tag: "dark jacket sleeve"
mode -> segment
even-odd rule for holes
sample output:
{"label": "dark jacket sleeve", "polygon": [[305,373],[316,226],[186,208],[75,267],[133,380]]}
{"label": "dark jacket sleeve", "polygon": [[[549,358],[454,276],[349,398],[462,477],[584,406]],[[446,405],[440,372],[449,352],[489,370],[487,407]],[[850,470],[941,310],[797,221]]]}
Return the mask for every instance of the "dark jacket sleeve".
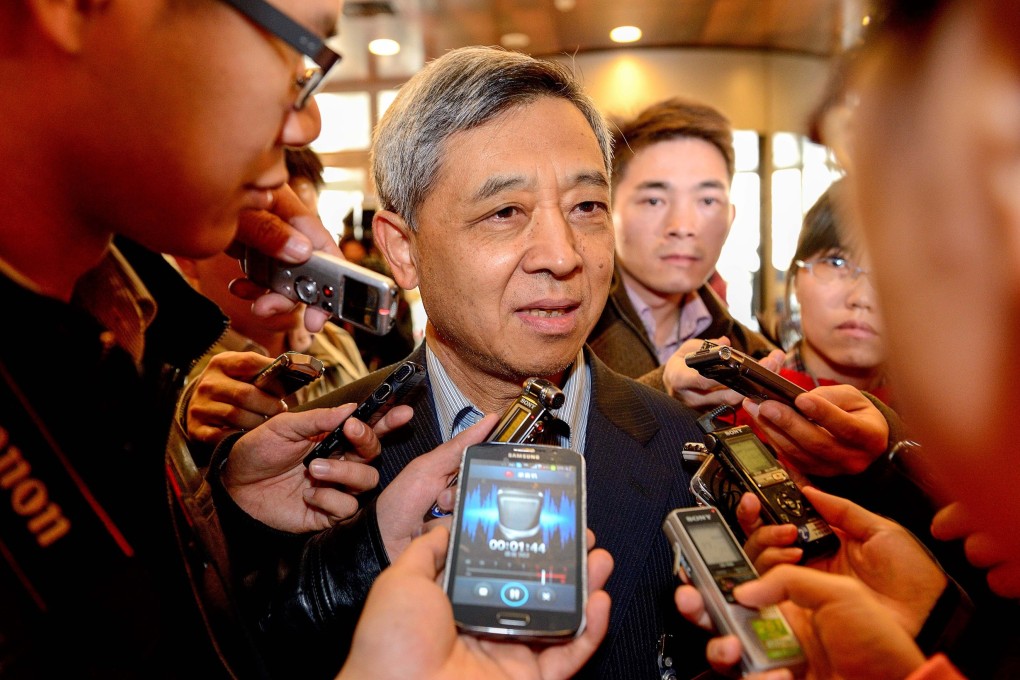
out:
{"label": "dark jacket sleeve", "polygon": [[278,531],[254,519],[239,508],[224,488],[219,474],[239,433],[223,440],[215,451],[209,473],[209,480],[227,544],[235,593],[241,613],[253,632],[274,677],[333,678],[347,656],[354,628],[371,585],[389,561],[379,533],[374,503],[368,503],[353,519],[321,532],[301,535]]}

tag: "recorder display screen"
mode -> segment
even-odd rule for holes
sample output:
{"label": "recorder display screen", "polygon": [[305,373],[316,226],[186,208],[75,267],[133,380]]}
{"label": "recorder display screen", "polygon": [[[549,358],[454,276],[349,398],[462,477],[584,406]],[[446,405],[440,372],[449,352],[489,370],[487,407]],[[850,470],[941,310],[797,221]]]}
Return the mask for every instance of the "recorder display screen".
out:
{"label": "recorder display screen", "polygon": [[741,562],[742,560],[733,543],[723,527],[717,524],[709,522],[701,524],[688,524],[687,529],[690,536],[705,562],[710,566],[727,565]]}
{"label": "recorder display screen", "polygon": [[756,440],[752,437],[744,438],[729,440],[729,446],[732,451],[740,461],[743,466],[753,475],[772,469],[776,466],[767,454],[764,452]]}
{"label": "recorder display screen", "polygon": [[374,318],[379,306],[378,291],[363,282],[350,277],[345,277],[342,304],[341,317],[353,321],[374,327]]}
{"label": "recorder display screen", "polygon": [[575,609],[579,581],[578,566],[578,541],[584,538],[579,522],[577,466],[531,461],[470,460],[462,482],[457,543],[454,550],[456,577],[451,599],[456,604],[509,608],[525,607],[530,610],[571,611]]}

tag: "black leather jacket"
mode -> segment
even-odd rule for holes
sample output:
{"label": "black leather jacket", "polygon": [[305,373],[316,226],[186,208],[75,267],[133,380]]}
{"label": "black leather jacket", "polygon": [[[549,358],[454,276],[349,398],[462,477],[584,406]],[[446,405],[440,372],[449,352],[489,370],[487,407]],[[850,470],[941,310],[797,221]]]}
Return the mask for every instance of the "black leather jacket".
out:
{"label": "black leather jacket", "polygon": [[[235,504],[219,481],[219,472],[241,432],[224,438],[217,446],[209,466],[208,477],[227,546],[241,612],[271,676],[281,678],[300,677],[309,680],[333,678],[346,657],[353,632],[373,581],[389,563],[376,520],[374,498],[380,490],[361,496],[362,511],[352,520],[310,536],[277,531],[250,517]],[[344,401],[359,401],[367,397],[393,367],[388,366],[343,387]],[[297,410],[316,407],[319,401],[300,406]],[[295,649],[307,650],[296,655]]]}
{"label": "black leather jacket", "polygon": [[197,294],[161,257],[126,241],[117,244],[157,301],[158,313],[147,334],[143,373],[122,349],[104,340],[104,328],[80,308],[35,293],[0,275],[0,294],[12,310],[0,336],[0,362],[7,373],[0,378],[0,539],[10,554],[0,562],[0,676],[6,678],[73,677],[170,678],[223,676],[221,666],[209,643],[190,591],[171,529],[164,471],[164,444],[180,384],[191,365],[225,330],[226,319],[212,303]]}

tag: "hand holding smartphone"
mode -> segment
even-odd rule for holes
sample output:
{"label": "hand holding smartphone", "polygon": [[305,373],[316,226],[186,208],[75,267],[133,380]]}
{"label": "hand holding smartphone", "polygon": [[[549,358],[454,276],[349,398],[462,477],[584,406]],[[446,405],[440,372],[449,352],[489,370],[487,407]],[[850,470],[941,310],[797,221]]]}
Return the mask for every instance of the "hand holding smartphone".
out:
{"label": "hand holding smartphone", "polygon": [[806,660],[798,640],[777,606],[762,607],[759,611],[737,603],[731,592],[738,584],[758,578],[757,572],[726,523],[715,509],[698,507],[673,510],[663,523],[663,530],[673,547],[675,556],[674,571],[684,582],[694,586],[701,594],[710,617],[720,633],[736,635],[742,644],[742,673],[757,673],[779,668],[788,668],[796,675],[805,669]]}
{"label": "hand holding smartphone", "polygon": [[[360,403],[348,418],[355,417],[371,428],[393,407],[403,402],[424,379],[426,374],[425,367],[409,360],[398,365],[368,397]],[[343,433],[343,428],[346,419],[314,447],[303,460],[306,467],[317,458],[324,458],[343,452],[347,444],[347,440]]]}
{"label": "hand holding smartphone", "polygon": [[586,508],[584,459],[576,452],[562,447],[487,442],[467,447],[463,456],[444,585],[453,606],[455,622],[461,631],[483,636],[542,642],[567,641],[583,631],[587,591]]}

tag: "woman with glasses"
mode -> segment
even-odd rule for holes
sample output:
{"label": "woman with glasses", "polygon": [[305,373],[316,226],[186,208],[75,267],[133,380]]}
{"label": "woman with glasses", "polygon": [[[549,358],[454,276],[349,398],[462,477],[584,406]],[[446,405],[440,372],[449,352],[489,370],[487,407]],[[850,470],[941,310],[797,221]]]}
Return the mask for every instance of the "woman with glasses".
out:
{"label": "woman with glasses", "polygon": [[784,311],[778,332],[780,342],[788,354],[781,373],[807,390],[825,384],[848,384],[890,403],[886,380],[886,354],[883,325],[875,292],[866,270],[859,265],[863,260],[861,250],[842,233],[840,223],[844,218],[840,204],[843,180],[831,185],[806,214],[795,254],[788,270]]}

